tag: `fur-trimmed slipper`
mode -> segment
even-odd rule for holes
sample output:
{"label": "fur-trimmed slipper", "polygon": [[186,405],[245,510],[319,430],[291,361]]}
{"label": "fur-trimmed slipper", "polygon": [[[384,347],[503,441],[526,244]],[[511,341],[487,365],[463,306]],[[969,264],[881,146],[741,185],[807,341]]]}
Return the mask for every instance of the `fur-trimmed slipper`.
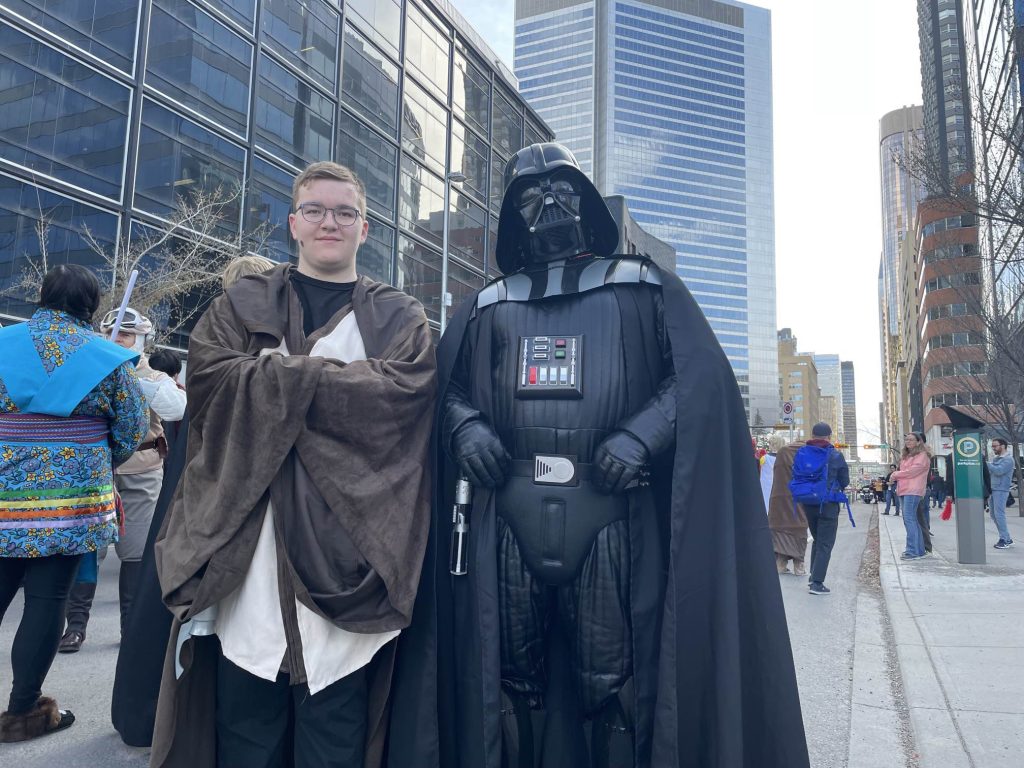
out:
{"label": "fur-trimmed slipper", "polygon": [[56,701],[49,697],[40,697],[33,708],[27,712],[19,715],[4,712],[0,717],[0,742],[7,743],[24,741],[66,729],[75,722],[75,715],[67,710],[58,709]]}

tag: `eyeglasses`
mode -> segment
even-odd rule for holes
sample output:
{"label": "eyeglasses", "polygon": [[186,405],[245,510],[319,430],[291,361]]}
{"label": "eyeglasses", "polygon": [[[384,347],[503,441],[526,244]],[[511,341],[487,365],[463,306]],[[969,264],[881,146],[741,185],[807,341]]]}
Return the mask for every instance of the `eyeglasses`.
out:
{"label": "eyeglasses", "polygon": [[346,206],[341,206],[333,208],[328,208],[318,203],[302,203],[297,208],[305,221],[315,224],[321,223],[325,218],[329,210],[331,212],[337,225],[341,227],[348,227],[353,225],[361,215],[359,211]]}

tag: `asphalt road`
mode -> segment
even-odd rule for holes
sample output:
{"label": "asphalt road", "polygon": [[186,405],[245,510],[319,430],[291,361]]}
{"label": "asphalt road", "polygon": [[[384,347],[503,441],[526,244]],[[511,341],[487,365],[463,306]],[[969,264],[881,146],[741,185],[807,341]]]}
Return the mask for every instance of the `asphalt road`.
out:
{"label": "asphalt road", "polygon": [[[780,576],[793,647],[812,768],[846,768],[849,747],[854,634],[860,568],[872,506],[856,503],[852,506],[858,526],[852,529],[844,512],[826,583],[833,593],[823,597],[809,595],[805,577]],[[17,745],[0,745],[0,765],[24,768],[51,768],[55,766],[109,768],[146,768],[150,750],[125,747],[110,724],[110,698],[118,647],[117,558],[110,555],[101,566],[99,586],[86,642],[78,654],[58,655],[43,690],[56,698],[60,706],[74,711],[78,719],[73,727],[62,733]],[[18,595],[0,629],[0,691],[5,698],[10,689],[9,651],[23,606]]]}

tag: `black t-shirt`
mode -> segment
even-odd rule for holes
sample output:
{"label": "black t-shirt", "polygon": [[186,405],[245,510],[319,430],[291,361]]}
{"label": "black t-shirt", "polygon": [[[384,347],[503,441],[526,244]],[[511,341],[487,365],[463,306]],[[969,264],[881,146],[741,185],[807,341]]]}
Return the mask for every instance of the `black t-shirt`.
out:
{"label": "black t-shirt", "polygon": [[352,295],[356,282],[339,283],[321,280],[304,275],[293,269],[291,273],[292,284],[302,304],[304,333],[307,337],[325,325],[335,314],[351,302]]}

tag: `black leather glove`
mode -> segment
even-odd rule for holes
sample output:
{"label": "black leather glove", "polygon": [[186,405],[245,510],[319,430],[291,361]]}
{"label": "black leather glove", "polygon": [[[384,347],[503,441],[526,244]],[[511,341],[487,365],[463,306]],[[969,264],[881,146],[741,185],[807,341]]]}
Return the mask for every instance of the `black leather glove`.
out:
{"label": "black leather glove", "polygon": [[472,419],[461,425],[454,433],[451,440],[451,447],[454,458],[473,486],[490,488],[503,485],[511,458],[490,425],[479,419]]}
{"label": "black leather glove", "polygon": [[620,493],[639,475],[642,468],[649,460],[649,452],[643,443],[631,433],[622,430],[610,433],[596,449],[594,459],[595,475],[592,480],[597,491],[605,494]]}

